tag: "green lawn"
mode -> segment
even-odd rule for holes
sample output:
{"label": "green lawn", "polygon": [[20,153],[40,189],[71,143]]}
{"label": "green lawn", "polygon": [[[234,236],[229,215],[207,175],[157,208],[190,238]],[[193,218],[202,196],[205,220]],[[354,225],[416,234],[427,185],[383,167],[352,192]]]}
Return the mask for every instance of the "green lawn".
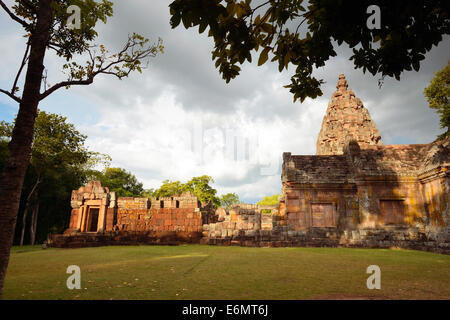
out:
{"label": "green lawn", "polygon": [[[410,250],[323,248],[257,248],[184,245],[180,246],[132,246],[71,249],[49,249],[43,250],[38,247],[13,248],[4,289],[4,299],[341,299],[379,298],[390,299],[450,299],[450,256]],[[366,286],[366,268],[370,265],[378,265],[381,269],[381,290],[369,290]],[[81,269],[82,290],[68,290],[66,285],[68,265],[78,265]]]}

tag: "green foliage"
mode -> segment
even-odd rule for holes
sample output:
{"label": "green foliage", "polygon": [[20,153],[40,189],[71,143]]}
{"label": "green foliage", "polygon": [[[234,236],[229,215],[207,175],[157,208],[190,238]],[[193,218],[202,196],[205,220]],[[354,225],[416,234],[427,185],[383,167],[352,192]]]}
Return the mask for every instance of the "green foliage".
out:
{"label": "green foliage", "polygon": [[[313,69],[321,67],[332,57],[337,56],[333,46],[334,40],[340,46],[343,42],[354,49],[352,59],[354,66],[375,75],[394,77],[399,80],[403,70],[418,70],[426,52],[441,41],[444,34],[449,34],[450,29],[448,1],[422,1],[394,2],[386,0],[337,1],[333,0],[313,0],[309,1],[293,0],[266,1],[262,3],[250,0],[174,0],[170,5],[171,22],[172,29],[182,23],[185,28],[199,27],[199,34],[209,28],[208,36],[213,38],[215,45],[211,55],[220,73],[227,83],[241,72],[239,65],[247,61],[252,63],[252,54],[260,51],[258,65],[262,65],[271,58],[271,62],[277,62],[280,72],[291,64],[295,69],[290,84],[286,86],[294,96],[294,102],[298,99],[314,98],[323,94],[320,88],[323,81],[312,76]],[[369,15],[365,12],[370,5],[379,5],[382,15],[381,20],[382,28],[370,30],[366,27]]]}
{"label": "green foliage", "polygon": [[182,183],[179,181],[173,181],[165,180],[159,189],[155,190],[153,194],[154,197],[168,197],[173,196],[180,195],[185,192],[189,192],[194,195],[198,197],[201,202],[211,203],[216,208],[221,204],[220,199],[216,196],[217,190],[211,187],[209,184],[214,182],[212,177],[205,175],[197,177],[194,177],[186,183]]}
{"label": "green foliage", "polygon": [[197,177],[193,177],[191,180],[184,184],[183,189],[190,192],[198,197],[201,202],[211,203],[216,209],[220,204],[220,199],[216,196],[217,190],[211,187],[209,184],[214,182],[213,178],[206,175]]}
{"label": "green foliage", "polygon": [[450,94],[450,59],[446,66],[440,71],[436,72],[435,77],[431,81],[429,86],[424,90],[424,94],[427,99],[430,108],[435,109],[440,116],[440,124],[442,129],[446,128],[446,132],[440,136],[443,137],[450,135],[450,102],[449,98]]}
{"label": "green foliage", "polygon": [[39,195],[40,201],[47,198],[50,202],[52,198],[62,199],[66,199],[74,187],[86,180],[87,169],[95,165],[103,157],[99,154],[88,150],[84,145],[86,136],[77,131],[73,124],[68,123],[65,117],[40,111],[36,119],[32,148],[31,162],[28,171],[27,180],[32,188],[33,183],[39,183]]}
{"label": "green foliage", "polygon": [[161,185],[160,188],[154,191],[154,196],[159,198],[164,197],[168,197],[176,195],[180,195],[184,192],[183,185],[180,181],[176,181],[164,180]]}
{"label": "green foliage", "polygon": [[141,194],[142,197],[151,198],[156,197],[155,194],[155,190],[152,188],[148,189],[144,189],[144,190]]}
{"label": "green foliage", "polygon": [[9,153],[8,146],[12,133],[13,128],[13,124],[5,122],[6,121],[0,121],[0,173],[3,169],[3,166],[7,159]]}
{"label": "green foliage", "polygon": [[36,119],[32,149],[32,157],[31,162],[33,167],[38,171],[42,171],[50,168],[52,170],[60,166],[74,167],[87,162],[91,154],[84,146],[84,142],[87,137],[76,130],[73,124],[67,123],[65,117],[40,111]]}
{"label": "green foliage", "polygon": [[102,182],[102,185],[108,187],[111,191],[115,191],[119,197],[138,197],[143,195],[144,191],[143,184],[139,182],[135,176],[129,172],[121,168],[112,168],[108,167],[101,172],[96,172],[92,175],[92,179],[98,180]]}
{"label": "green foliage", "polygon": [[277,205],[279,201],[280,194],[274,194],[276,195],[269,196],[265,196],[261,201],[257,202],[258,205]]}
{"label": "green foliage", "polygon": [[[115,76],[119,79],[126,77],[133,71],[142,72],[146,67],[144,63],[149,58],[165,51],[160,38],[156,43],[150,44],[150,40],[133,32],[128,38],[122,50],[116,53],[112,53],[103,46],[94,43],[98,35],[95,29],[98,22],[106,23],[108,18],[113,15],[113,2],[106,0],[60,0],[51,2],[52,17],[53,21],[50,30],[50,34],[46,47],[55,52],[57,56],[64,58],[68,62],[60,67],[66,75],[67,79],[52,86],[47,83],[47,77],[44,78],[43,91],[40,95],[39,100],[45,99],[48,95],[61,88],[69,88],[73,85],[90,85],[98,74],[106,74]],[[39,0],[15,0],[12,10],[17,18],[25,29],[25,37],[29,38],[35,33]],[[80,8],[80,28],[72,28],[67,23],[72,14],[67,12],[68,6],[75,5]],[[20,90],[16,81],[11,92],[1,91],[20,102],[20,98],[14,95]],[[89,58],[85,62],[75,61],[74,57],[83,55]],[[27,60],[24,58],[22,68]]]}
{"label": "green foliage", "polygon": [[[16,235],[20,231],[23,213],[29,197],[32,192],[37,196],[31,200],[39,202],[38,228],[38,241],[42,241],[49,231],[62,232],[67,226],[67,221],[70,211],[70,192],[86,182],[93,167],[110,157],[90,151],[84,145],[86,136],[80,133],[65,117],[43,111],[38,111],[34,131],[30,164],[27,171],[23,186],[21,197],[21,203],[16,230]],[[1,121],[0,126],[0,170],[4,165],[8,153],[7,144],[11,137],[14,124]]]}
{"label": "green foliage", "polygon": [[[101,73],[112,73],[120,80],[125,77],[128,77],[132,71],[137,71],[141,74],[143,68],[141,60],[147,56],[155,57],[158,52],[163,52],[162,40],[160,38],[157,44],[152,46],[147,50],[141,50],[144,46],[148,45],[149,40],[135,33],[133,33],[122,51],[117,54],[113,54],[102,45],[101,44],[98,48],[100,55],[91,54],[91,60],[86,61],[85,65],[72,61],[62,66],[64,72],[67,76],[69,81],[80,81],[84,79],[90,79]],[[86,49],[88,51],[96,48],[93,47]]]}
{"label": "green foliage", "polygon": [[[94,29],[98,21],[107,22],[107,18],[112,16],[113,12],[113,2],[105,0],[98,2],[94,0],[59,0],[51,2],[53,13],[53,28],[51,29],[50,42],[58,55],[70,60],[74,54],[81,54],[89,48],[90,42],[96,38],[98,34]],[[29,34],[33,33],[37,19],[37,12],[39,5],[39,0],[15,0],[15,5],[12,7],[18,17],[22,17],[28,24],[27,30]],[[77,5],[81,10],[81,29],[72,29],[67,26],[67,21],[71,14],[67,12],[67,8],[71,5]]]}
{"label": "green foliage", "polygon": [[223,194],[220,198],[222,208],[223,207],[227,209],[227,210],[230,209],[233,204],[238,204],[240,203],[239,196],[235,193],[228,193],[224,195]]}

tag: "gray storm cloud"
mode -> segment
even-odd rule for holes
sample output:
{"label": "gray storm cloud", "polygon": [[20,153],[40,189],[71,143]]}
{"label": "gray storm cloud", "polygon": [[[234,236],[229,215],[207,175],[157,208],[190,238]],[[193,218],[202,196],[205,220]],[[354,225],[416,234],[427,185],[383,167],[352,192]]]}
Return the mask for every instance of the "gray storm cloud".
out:
{"label": "gray storm cloud", "polygon": [[[338,56],[330,60],[325,67],[315,70],[316,77],[324,79],[323,96],[314,100],[306,99],[304,103],[293,103],[292,96],[282,85],[288,84],[293,69],[279,73],[275,64],[268,63],[261,67],[246,63],[240,76],[229,84],[222,80],[211,59],[212,39],[194,30],[185,30],[182,26],[172,30],[169,23],[169,1],[114,1],[114,15],[106,25],[98,24],[99,40],[114,51],[120,49],[129,33],[136,32],[154,40],[160,37],[164,40],[165,53],[150,60],[149,68],[122,81],[105,76],[90,87],[76,88],[58,93],[57,99],[48,99],[42,109],[58,110],[57,102],[67,104],[70,116],[76,108],[95,115],[95,123],[87,122],[81,117],[68,117],[81,131],[89,136],[88,143],[93,150],[109,154],[113,159],[112,165],[123,167],[133,172],[147,188],[158,187],[162,179],[186,180],[195,175],[208,174],[215,178],[215,186],[220,193],[237,192],[243,200],[251,201],[281,191],[279,166],[271,175],[261,175],[261,168],[280,162],[282,151],[297,154],[314,154],[316,141],[324,113],[340,73],[345,73],[349,86],[361,99],[379,128],[385,144],[410,143],[429,143],[440,133],[438,116],[428,106],[423,93],[434,73],[446,65],[450,48],[450,41],[448,37],[428,54],[419,72],[405,72],[400,81],[386,78],[382,87],[378,87],[378,77],[355,70],[350,59],[351,49],[343,47],[336,48]],[[200,163],[192,145],[193,130],[200,125],[207,129],[232,130],[256,133],[259,137],[257,146],[252,146],[260,162],[231,159],[220,152],[224,142],[223,137],[203,137],[202,143],[211,150],[206,161]],[[12,23],[2,15],[0,21],[0,52],[7,55],[0,65],[4,71],[0,79],[2,87],[12,75],[12,64],[24,52],[19,28],[10,28]],[[49,55],[46,64],[56,69],[58,61]],[[59,70],[50,70],[50,76],[61,77]],[[15,105],[3,98],[0,102]],[[83,105],[71,105],[71,100]],[[12,43],[11,37],[20,39]]]}

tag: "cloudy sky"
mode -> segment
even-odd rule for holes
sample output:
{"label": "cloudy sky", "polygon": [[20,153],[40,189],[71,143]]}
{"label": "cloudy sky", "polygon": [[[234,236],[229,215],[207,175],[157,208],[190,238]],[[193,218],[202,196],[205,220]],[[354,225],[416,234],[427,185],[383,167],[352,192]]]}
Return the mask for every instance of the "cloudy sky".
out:
{"label": "cloudy sky", "polygon": [[[164,40],[165,53],[150,60],[149,69],[121,81],[108,76],[100,76],[93,85],[86,87],[73,87],[69,90],[62,89],[41,102],[40,109],[66,116],[82,133],[88,135],[87,144],[91,150],[109,154],[113,159],[112,166],[125,168],[135,174],[146,188],[157,188],[164,179],[186,181],[192,177],[207,174],[215,179],[214,186],[220,194],[235,192],[246,202],[254,202],[266,195],[281,193],[281,159],[283,151],[295,154],[314,154],[316,141],[324,114],[340,73],[344,73],[350,86],[361,99],[379,128],[384,144],[402,144],[429,143],[440,133],[438,116],[427,105],[423,92],[435,72],[443,68],[449,59],[450,41],[448,37],[429,53],[419,72],[406,72],[400,81],[386,79],[381,89],[377,85],[378,78],[354,69],[350,61],[351,51],[344,47],[337,48],[338,56],[329,61],[326,66],[315,71],[315,76],[326,81],[322,88],[324,95],[314,100],[308,99],[303,103],[293,103],[291,94],[282,86],[289,83],[292,69],[279,73],[275,64],[266,63],[262,68],[246,63],[239,77],[227,84],[222,80],[211,59],[212,40],[204,34],[199,35],[196,29],[187,30],[182,27],[172,30],[169,23],[169,0],[127,0],[113,1],[115,14],[106,25],[100,23],[97,29],[100,35],[98,41],[113,51],[121,48],[129,33],[136,32],[156,41],[159,36]],[[22,29],[1,10],[0,15],[0,89],[10,89],[25,47]],[[0,95],[0,120],[11,121],[17,112],[17,104],[4,95]],[[49,54],[45,62],[51,84],[62,79],[61,61]]]}

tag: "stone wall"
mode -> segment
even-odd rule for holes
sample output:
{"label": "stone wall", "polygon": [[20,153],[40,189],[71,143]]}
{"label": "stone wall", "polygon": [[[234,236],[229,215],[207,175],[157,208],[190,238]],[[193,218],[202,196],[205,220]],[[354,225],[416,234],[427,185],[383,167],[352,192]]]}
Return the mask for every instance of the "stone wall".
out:
{"label": "stone wall", "polygon": [[200,243],[201,232],[152,232],[110,231],[107,232],[99,233],[78,233],[67,235],[50,235],[47,241],[47,245],[51,247],[64,248],[70,248],[93,247],[115,245],[177,245],[187,243]]}
{"label": "stone wall", "polygon": [[208,206],[199,207],[198,198],[186,193],[183,197],[173,197],[153,199],[143,198],[118,198],[117,222],[113,228],[114,231],[147,231],[162,232],[166,231],[185,232],[202,232],[202,225],[211,221],[214,217],[213,211]]}
{"label": "stone wall", "polygon": [[450,240],[447,235],[446,239],[441,232],[439,235],[432,231],[422,230],[415,228],[405,228],[397,227],[392,229],[387,229],[389,228],[345,230],[340,234],[335,228],[315,228],[297,231],[291,230],[287,231],[279,230],[259,230],[255,231],[250,234],[240,233],[236,235],[224,237],[203,237],[200,243],[212,245],[229,245],[262,247],[291,247],[295,246],[308,247],[327,247],[372,248],[399,248],[429,251],[446,254],[450,254]]}
{"label": "stone wall", "polygon": [[[203,225],[203,236],[207,238],[218,238],[229,239],[240,236],[253,237],[257,235],[262,230],[273,230],[273,221],[275,217],[278,217],[278,206],[264,206],[243,204],[239,204],[232,207],[229,211],[219,208],[216,212],[218,218],[218,222]],[[270,210],[270,214],[265,212]]]}
{"label": "stone wall", "polygon": [[72,192],[72,209],[69,227],[63,235],[52,235],[48,245],[62,247],[76,247],[83,243],[87,246],[106,245],[115,243],[120,244],[147,243],[159,243],[163,237],[165,242],[199,242],[202,231],[202,225],[218,220],[210,204],[201,203],[198,198],[188,193],[174,197],[147,199],[149,198],[116,197],[115,193],[111,192],[98,181],[90,181],[88,185]]}
{"label": "stone wall", "polygon": [[202,213],[200,210],[194,211],[186,208],[176,209],[169,208],[157,209],[118,209],[118,218],[117,223],[113,229],[116,231],[158,231],[156,232],[169,231],[196,232],[201,232],[203,221]]}
{"label": "stone wall", "polygon": [[342,235],[339,243],[341,246],[352,247],[381,248],[404,248],[450,254],[450,238],[448,233],[438,232],[432,228],[426,227],[414,227],[386,226],[382,228],[363,228],[349,231],[345,230]]}
{"label": "stone wall", "polygon": [[[218,209],[219,222],[203,225],[202,244],[217,245],[230,245],[264,247],[289,247],[293,246],[316,247],[349,247],[372,248],[400,248],[422,250],[450,254],[450,237],[448,232],[439,232],[431,226],[422,226],[395,225],[366,228],[355,225],[351,227],[341,229],[334,227],[298,228],[297,217],[289,213],[285,216],[281,215],[279,209],[275,209],[269,214],[261,214],[256,206],[252,208],[245,205],[241,207],[234,207],[223,216],[224,209]],[[354,205],[354,210],[359,210]]]}

